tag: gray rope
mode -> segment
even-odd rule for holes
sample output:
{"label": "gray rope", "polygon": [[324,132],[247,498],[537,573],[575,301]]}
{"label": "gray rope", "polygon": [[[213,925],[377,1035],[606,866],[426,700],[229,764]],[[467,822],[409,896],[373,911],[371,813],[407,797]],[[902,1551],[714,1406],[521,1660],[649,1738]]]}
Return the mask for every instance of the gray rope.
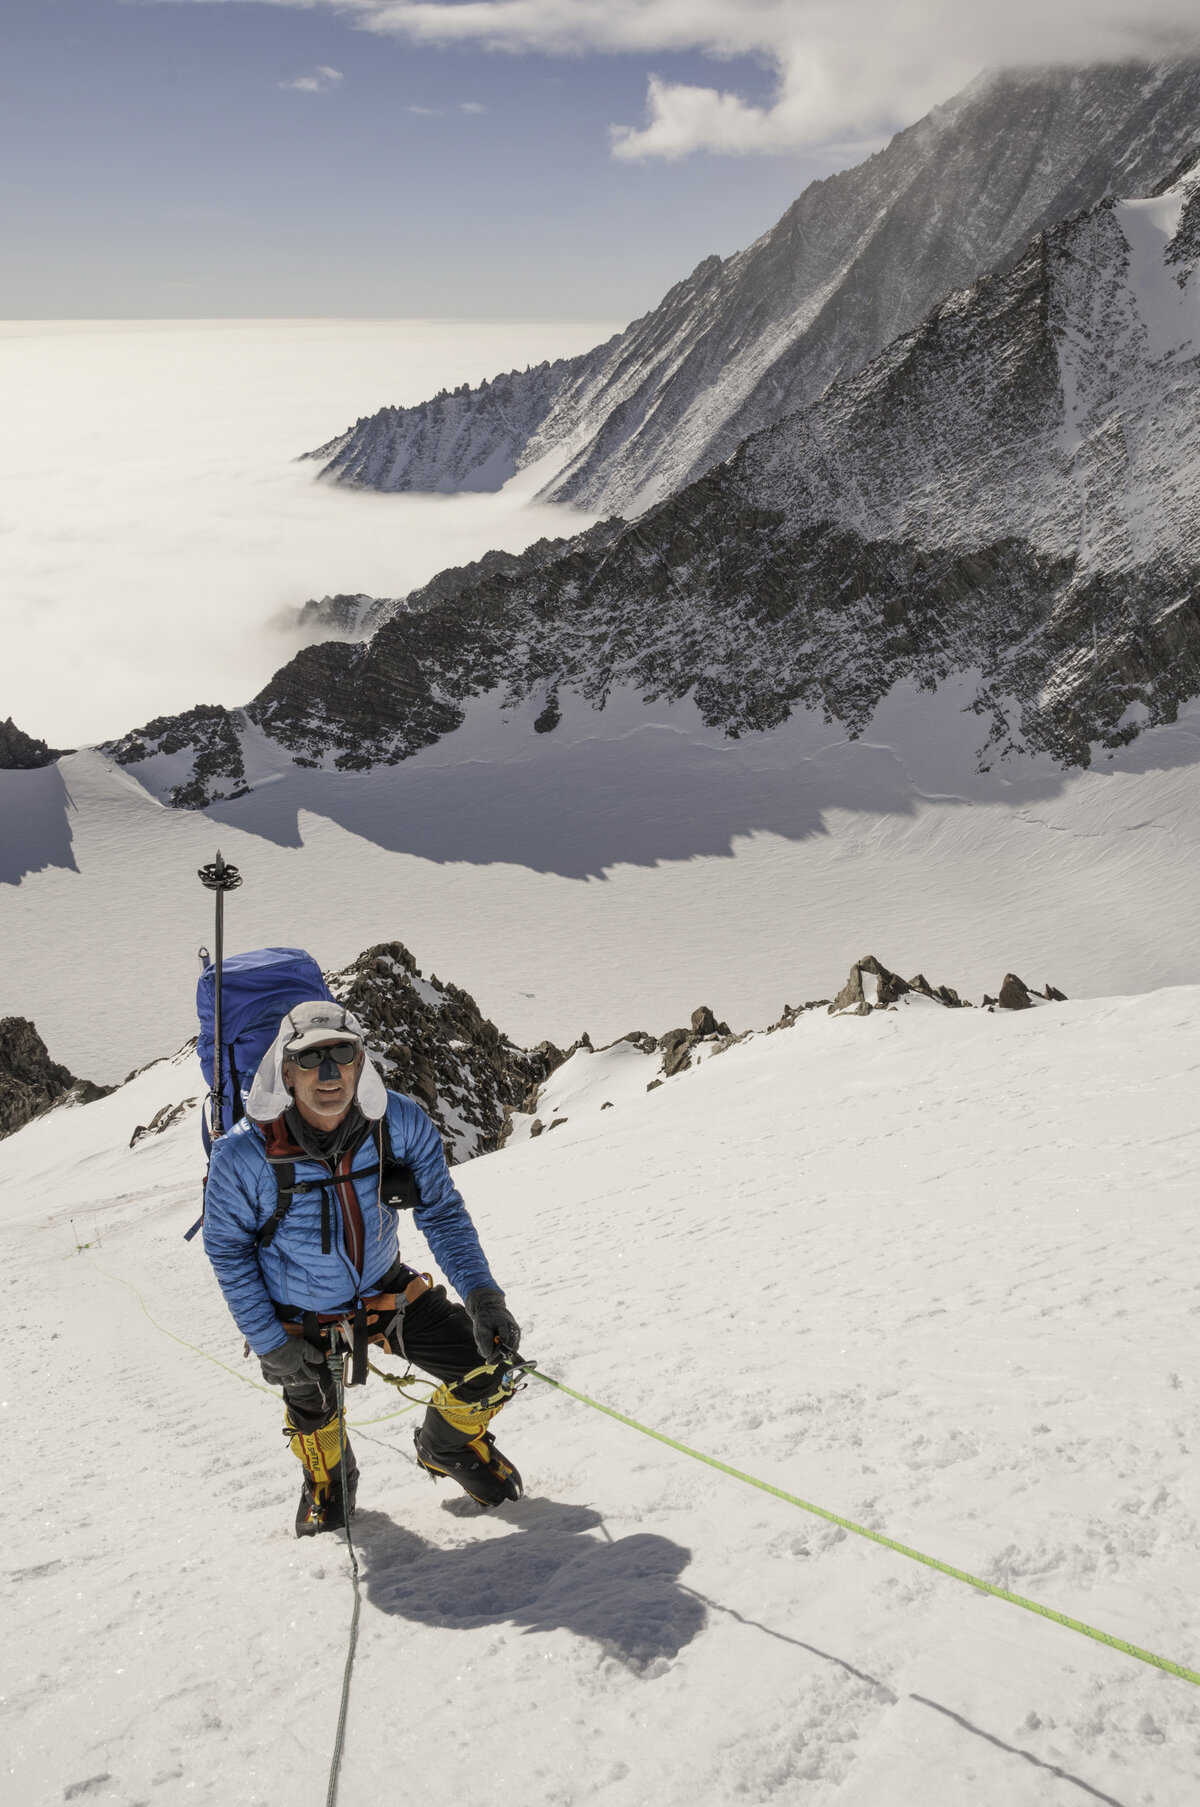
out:
{"label": "gray rope", "polygon": [[342,1685],[340,1705],[326,1799],[326,1807],[336,1807],[339,1773],[344,1744],[351,1678],[356,1648],[361,1604],[359,1569],[350,1526],[350,1511],[347,1472],[344,1409],[344,1355],[336,1346],[331,1348],[328,1358],[336,1388],[341,1480],[346,1541],[350,1561],[354,1601]]}

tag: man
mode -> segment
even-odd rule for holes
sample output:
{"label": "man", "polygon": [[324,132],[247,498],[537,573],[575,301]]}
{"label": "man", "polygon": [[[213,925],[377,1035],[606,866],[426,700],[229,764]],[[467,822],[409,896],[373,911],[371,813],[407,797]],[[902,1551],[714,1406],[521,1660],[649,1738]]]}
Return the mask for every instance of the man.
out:
{"label": "man", "polygon": [[[430,1118],[409,1096],[387,1091],[366,1052],[362,1025],[338,1003],[305,1001],[288,1012],[254,1079],[245,1116],[214,1147],[205,1196],[204,1245],[234,1319],[271,1383],[284,1389],[285,1433],[305,1472],[295,1533],[308,1536],[344,1526],[342,1448],[350,1510],[354,1511],[358,1467],[337,1415],[335,1386],[326,1358],[336,1327],[354,1324],[360,1359],[368,1336],[436,1377],[439,1382],[415,1438],[418,1463],[435,1478],[450,1476],[481,1506],[521,1497],[521,1476],[497,1449],[487,1426],[507,1396],[500,1350],[516,1351],[521,1334],[489,1269],[470,1216],[450,1177],[440,1137]],[[399,1258],[396,1210],[384,1202],[396,1192],[399,1174],[416,1189],[414,1220],[465,1308]]]}

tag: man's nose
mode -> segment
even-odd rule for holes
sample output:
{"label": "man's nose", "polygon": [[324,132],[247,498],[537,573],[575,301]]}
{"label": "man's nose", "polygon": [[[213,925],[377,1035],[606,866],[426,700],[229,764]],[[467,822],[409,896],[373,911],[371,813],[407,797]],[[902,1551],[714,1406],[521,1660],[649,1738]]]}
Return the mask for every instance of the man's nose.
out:
{"label": "man's nose", "polygon": [[321,1062],[318,1072],[318,1081],[336,1080],[340,1078],[341,1070],[335,1061],[330,1056],[326,1056]]}

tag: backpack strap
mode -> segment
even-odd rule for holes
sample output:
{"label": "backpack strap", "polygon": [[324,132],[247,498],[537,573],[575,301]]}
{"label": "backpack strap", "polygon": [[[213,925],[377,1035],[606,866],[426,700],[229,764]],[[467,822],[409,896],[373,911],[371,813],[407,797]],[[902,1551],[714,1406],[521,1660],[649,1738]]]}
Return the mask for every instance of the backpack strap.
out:
{"label": "backpack strap", "polygon": [[386,1112],[381,1120],[379,1144],[381,1159],[379,1190],[379,1201],[381,1205],[397,1210],[414,1209],[422,1203],[415,1176],[410,1166],[396,1157],[392,1145],[388,1120]]}
{"label": "backpack strap", "polygon": [[[275,1173],[278,1195],[275,1210],[254,1239],[258,1249],[269,1247],[292,1206],[296,1194],[319,1190],[322,1194],[322,1254],[329,1254],[332,1246],[330,1193],[339,1181],[335,1177],[296,1184],[294,1161],[267,1156],[269,1163]],[[380,1123],[380,1165],[354,1171],[347,1176],[352,1182],[379,1175],[379,1203],[393,1210],[414,1209],[423,1202],[411,1166],[395,1157],[386,1113]]]}
{"label": "backpack strap", "polygon": [[233,1045],[229,1043],[224,1050],[228,1066],[231,1094],[231,1122],[236,1123],[245,1113],[242,1097],[240,1077],[235,1063]]}
{"label": "backpack strap", "polygon": [[278,1195],[275,1210],[256,1236],[255,1241],[257,1249],[269,1247],[292,1205],[296,1189],[294,1162],[268,1158],[275,1175]]}

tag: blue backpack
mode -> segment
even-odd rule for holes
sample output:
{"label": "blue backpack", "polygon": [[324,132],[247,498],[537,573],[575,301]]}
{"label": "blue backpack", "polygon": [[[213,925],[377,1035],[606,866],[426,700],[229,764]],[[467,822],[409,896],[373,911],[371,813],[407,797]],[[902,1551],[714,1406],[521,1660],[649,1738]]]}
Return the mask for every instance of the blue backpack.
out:
{"label": "blue backpack", "polygon": [[[222,1122],[225,1130],[245,1114],[245,1104],[257,1067],[277,1035],[281,1021],[290,1008],[303,1001],[332,999],[314,957],[299,948],[274,947],[228,956],[222,962]],[[215,966],[211,960],[203,969],[197,987],[197,1011],[200,1023],[197,1052],[211,1093],[214,1082],[214,1012]],[[212,1153],[208,1121],[202,1125],[206,1153]]]}

